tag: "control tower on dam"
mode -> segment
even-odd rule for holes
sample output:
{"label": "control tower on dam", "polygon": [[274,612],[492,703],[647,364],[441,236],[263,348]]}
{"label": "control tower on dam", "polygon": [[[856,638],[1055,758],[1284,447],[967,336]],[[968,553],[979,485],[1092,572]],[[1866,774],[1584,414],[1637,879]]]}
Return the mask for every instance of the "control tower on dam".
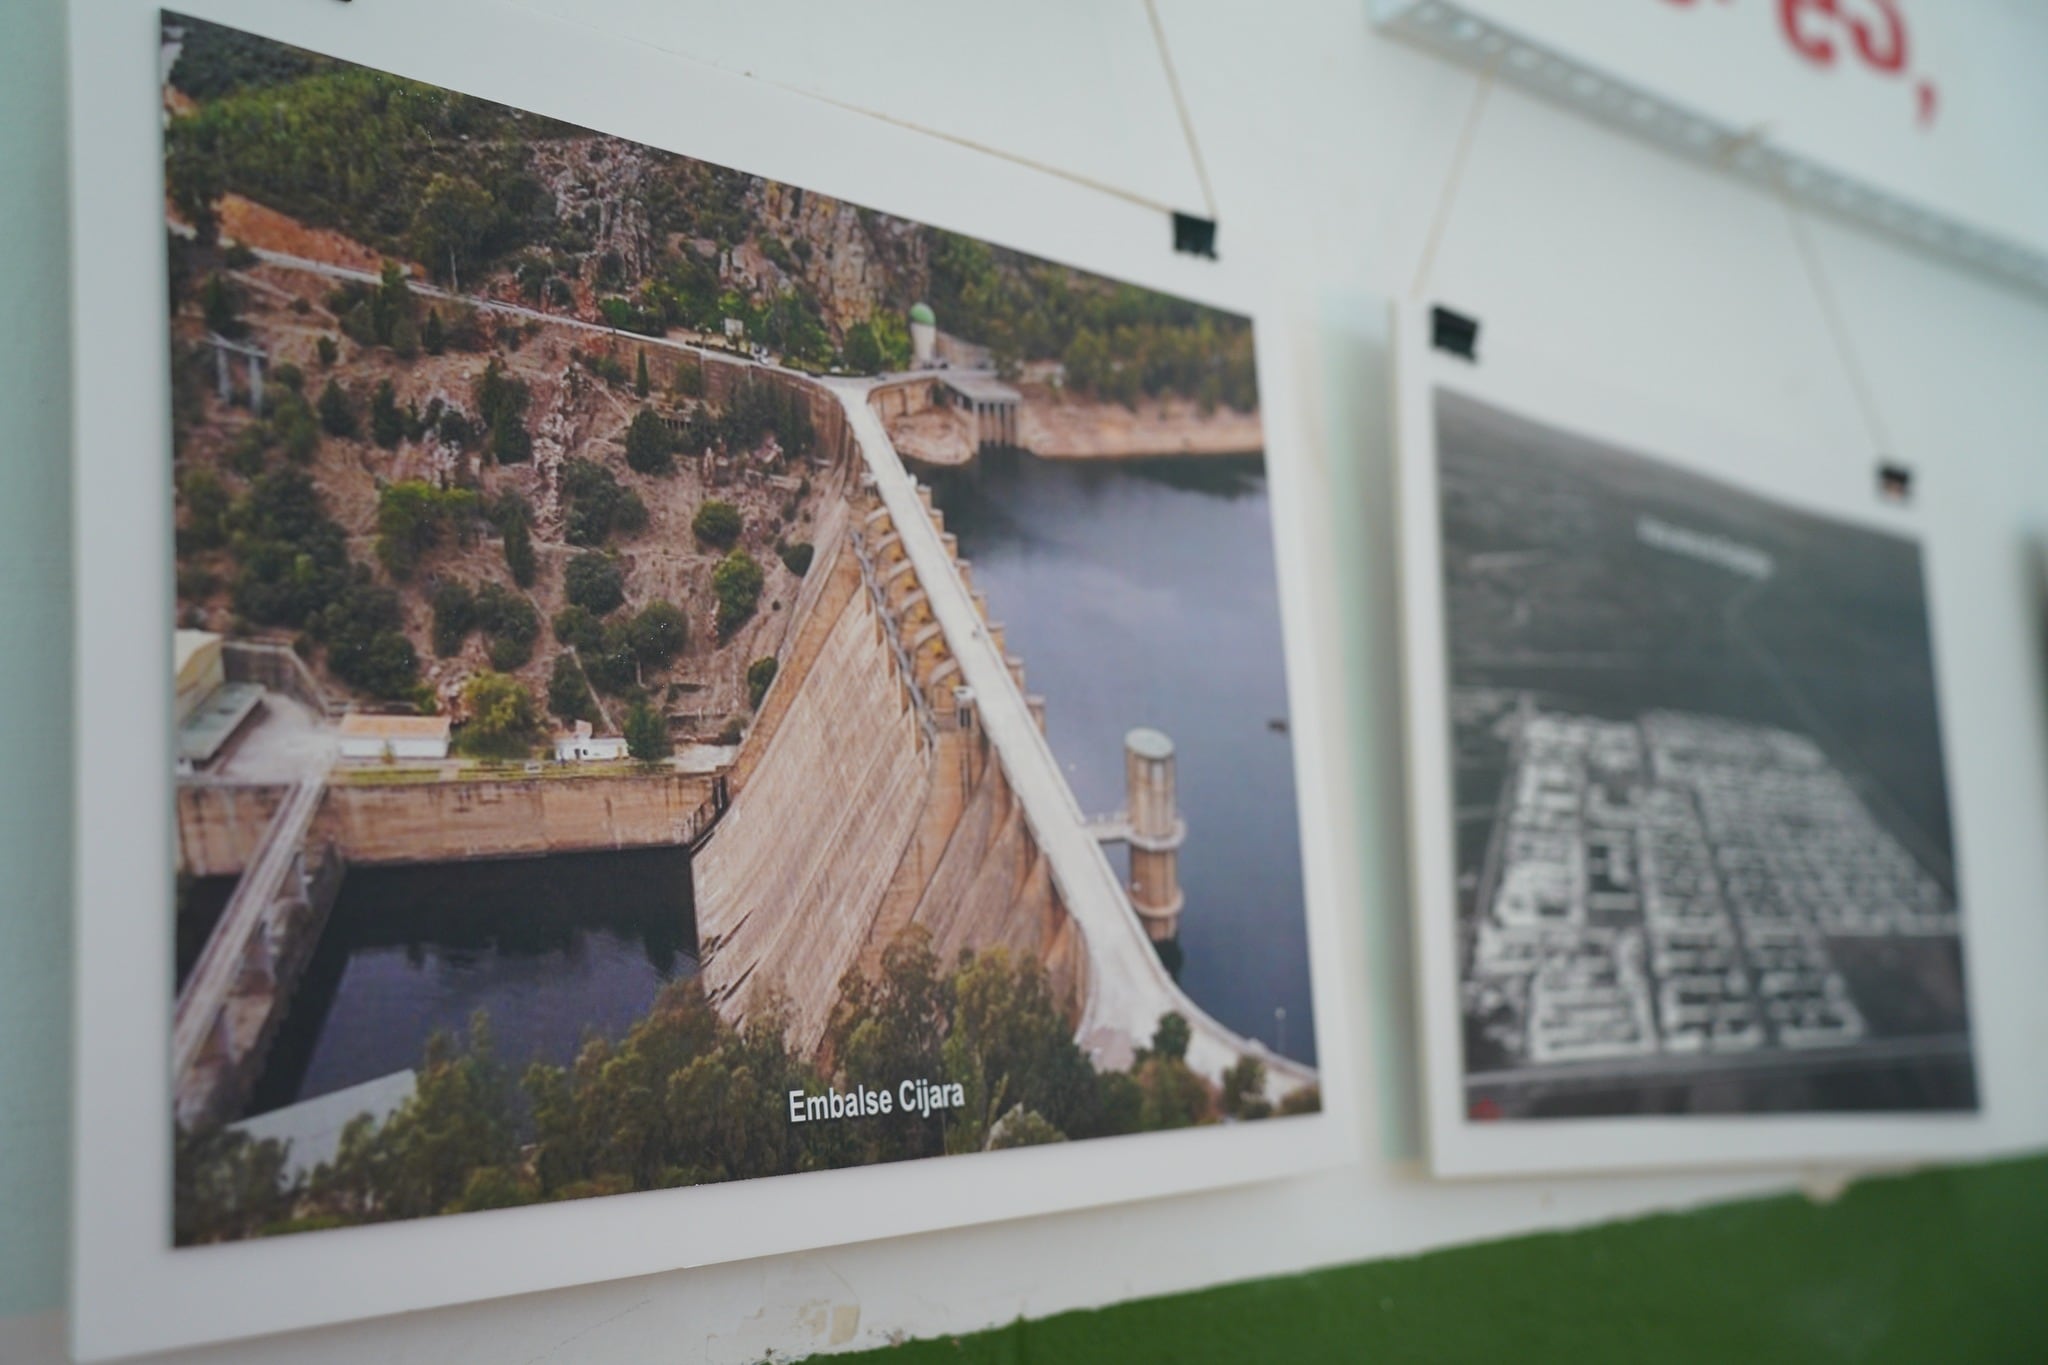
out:
{"label": "control tower on dam", "polygon": [[1153,943],[1176,940],[1185,899],[1178,872],[1179,851],[1187,839],[1187,825],[1178,812],[1176,790],[1176,759],[1172,739],[1152,727],[1138,727],[1127,733],[1124,741],[1127,799],[1126,810],[1090,822],[1090,830],[1101,843],[1123,843],[1129,845],[1131,873],[1128,892],[1132,908]]}

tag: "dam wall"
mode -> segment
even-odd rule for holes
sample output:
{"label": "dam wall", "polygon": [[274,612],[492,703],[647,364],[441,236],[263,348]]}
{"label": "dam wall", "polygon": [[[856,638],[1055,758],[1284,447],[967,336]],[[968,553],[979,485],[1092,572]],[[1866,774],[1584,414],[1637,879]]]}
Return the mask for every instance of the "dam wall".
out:
{"label": "dam wall", "polygon": [[1059,900],[1049,865],[1026,825],[1022,809],[982,734],[956,729],[941,736],[941,765],[954,779],[937,784],[918,834],[899,869],[898,878],[862,954],[863,971],[876,973],[889,943],[910,924],[923,928],[940,963],[953,963],[963,951],[1003,947],[1044,967],[1055,997],[1066,1003],[1074,1021],[1087,988],[1086,948],[1078,927]]}
{"label": "dam wall", "polygon": [[687,844],[704,828],[715,782],[710,776],[658,773],[589,777],[500,778],[391,785],[331,784],[315,828],[316,836],[335,843],[352,866],[522,857]]}
{"label": "dam wall", "polygon": [[876,973],[888,944],[913,923],[924,929],[941,961],[950,964],[961,951],[1005,946],[1046,966],[1057,994],[1077,1017],[1085,985],[1085,950],[990,747],[958,692],[957,670],[879,505],[856,497],[829,561],[737,765],[732,807],[693,865],[704,984],[721,1011],[735,1021],[779,1001],[794,1048],[817,1050],[848,970]]}
{"label": "dam wall", "polygon": [[[863,968],[874,973],[888,944],[909,924],[924,928],[941,963],[952,963],[961,952],[1003,946],[1044,966],[1056,997],[1077,1006],[1086,993],[1086,951],[1078,927],[1060,902],[1050,871],[986,732],[975,722],[975,705],[888,515],[877,512],[864,519],[859,531],[860,550],[905,646],[908,667],[932,712],[938,753],[933,795],[863,954]],[[974,596],[984,630],[1000,647],[1002,627],[988,618],[986,602]],[[970,581],[967,564],[954,561],[963,581]],[[1021,687],[1022,664],[1010,661]],[[936,526],[943,518],[926,508]]]}
{"label": "dam wall", "polygon": [[176,786],[177,870],[193,877],[238,876],[248,864],[289,791],[289,786],[181,780]]}
{"label": "dam wall", "polygon": [[822,1037],[842,975],[855,964],[932,788],[933,751],[892,657],[884,621],[860,583],[852,552],[842,543],[829,571],[835,581],[821,597],[788,666],[795,677],[777,677],[784,707],[772,726],[758,726],[753,739],[762,750],[723,821],[693,864],[702,980],[711,999],[728,1018],[745,1018],[781,998],[792,1046],[809,1053]]}
{"label": "dam wall", "polygon": [[[399,865],[690,844],[709,823],[715,780],[712,776],[657,773],[652,775],[517,777],[356,785],[343,778],[328,785],[312,830],[314,840],[333,845],[350,866]],[[278,786],[199,782],[178,784],[177,797],[179,867],[195,877],[240,875],[248,865],[289,788]]]}
{"label": "dam wall", "polygon": [[876,413],[885,423],[922,413],[941,404],[936,396],[940,381],[928,373],[907,378],[891,380],[875,384],[869,392],[869,401]]}

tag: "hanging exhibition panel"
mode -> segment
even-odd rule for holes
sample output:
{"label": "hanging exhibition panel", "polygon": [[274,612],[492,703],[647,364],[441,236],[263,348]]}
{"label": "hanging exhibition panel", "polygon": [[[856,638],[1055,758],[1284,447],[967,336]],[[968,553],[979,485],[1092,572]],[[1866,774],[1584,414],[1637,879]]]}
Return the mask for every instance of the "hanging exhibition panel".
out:
{"label": "hanging exhibition panel", "polygon": [[2037,6],[1930,4],[1904,0],[1650,1],[1613,5],[1531,0],[1373,0],[1373,14],[1388,31],[1679,155],[1727,172],[1802,205],[1841,216],[1896,240],[2032,290],[2048,289],[2048,190],[2024,172],[2048,127],[2048,94],[2029,76],[2048,31],[2048,14]]}
{"label": "hanging exhibition panel", "polygon": [[1801,455],[1561,373],[1540,357],[1490,343],[1475,361],[1432,350],[1420,318],[1401,337],[1399,394],[1411,771],[1428,1102],[1435,1169],[1460,1174],[1952,1152],[1982,1140],[1966,968],[1967,890],[1957,872],[1923,545],[1910,511],[1879,500],[1867,465]]}
{"label": "hanging exhibition panel", "polygon": [[[75,25],[80,603],[80,1113],[74,1324],[80,1353],[95,1357],[1276,1175],[1343,1158],[1355,1119],[1320,1081],[1349,1045],[1329,980],[1331,752],[1315,501],[1270,391],[1287,362],[1227,272],[1090,224],[1087,192],[729,77],[482,4],[438,5],[432,17],[221,2],[174,14],[127,2]],[[1012,240],[1073,257],[1095,236],[1089,271],[1019,252]],[[859,206],[901,202],[957,231]]]}

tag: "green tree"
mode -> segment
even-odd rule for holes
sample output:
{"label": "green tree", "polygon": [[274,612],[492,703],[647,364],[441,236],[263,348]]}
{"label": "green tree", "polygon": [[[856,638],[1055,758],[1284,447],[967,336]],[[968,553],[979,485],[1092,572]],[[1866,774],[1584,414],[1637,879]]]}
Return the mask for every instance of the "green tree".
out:
{"label": "green tree", "polygon": [[743,549],[734,548],[720,561],[713,571],[712,586],[717,603],[716,622],[720,635],[729,635],[754,614],[763,584],[763,573],[758,563]]}
{"label": "green tree", "polygon": [[239,30],[188,19],[184,27],[183,45],[169,76],[169,83],[200,101],[217,99],[243,89],[264,89],[297,79],[312,70],[313,55]]}
{"label": "green tree", "polygon": [[664,666],[688,646],[688,621],[682,609],[669,601],[655,601],[635,615],[629,627],[633,653],[642,664],[655,667]]}
{"label": "green tree", "polygon": [[990,1128],[985,1144],[988,1150],[999,1150],[1067,1141],[1066,1135],[1041,1115],[1024,1107],[1020,1101]]}
{"label": "green tree", "polygon": [[359,1221],[414,1218],[456,1210],[480,1170],[508,1168],[518,1151],[513,1086],[496,1056],[488,1017],[480,1010],[472,1018],[465,1048],[440,1031],[429,1037],[411,1095],[380,1127],[365,1114],[345,1125],[335,1160],[315,1172],[311,1197],[318,1204]]}
{"label": "green tree", "polygon": [[575,656],[566,651],[557,655],[551,668],[548,693],[550,711],[565,721],[585,720],[596,721],[597,713],[594,699]]}
{"label": "green tree", "polygon": [[395,355],[404,360],[415,360],[423,346],[419,329],[408,312],[399,316],[393,325],[389,344]]}
{"label": "green tree", "polygon": [[750,709],[758,710],[777,674],[779,666],[775,656],[765,656],[755,660],[749,665],[746,676]]}
{"label": "green tree", "polygon": [[205,323],[210,331],[229,338],[238,338],[247,334],[247,326],[239,316],[240,299],[234,285],[218,272],[209,276],[203,289],[202,300]]}
{"label": "green tree", "polygon": [[1095,1072],[1073,1040],[1071,1030],[1040,964],[1000,947],[975,956],[955,973],[951,983],[951,1023],[943,1048],[946,1077],[962,1082],[969,1101],[962,1126],[949,1135],[948,1150],[972,1150],[992,1144],[999,1121],[1016,1106],[1038,1117],[1056,1133],[1090,1135],[1099,1120]]}
{"label": "green tree", "polygon": [[537,565],[531,535],[525,521],[508,524],[503,533],[503,546],[506,563],[515,583],[522,588],[530,588],[535,581]]}
{"label": "green tree", "polygon": [[882,352],[872,327],[867,321],[856,324],[847,331],[843,349],[847,368],[858,374],[877,374],[883,370]]}
{"label": "green tree", "polygon": [[428,597],[433,615],[433,645],[436,655],[445,658],[458,653],[477,624],[475,595],[467,585],[455,578],[446,578],[436,584]]}
{"label": "green tree", "polygon": [[338,345],[332,336],[322,334],[316,341],[316,353],[319,364],[324,368],[331,368],[339,358]]}
{"label": "green tree", "polygon": [[611,695],[638,696],[640,687],[640,661],[633,647],[630,622],[614,620],[600,626],[597,639],[587,650],[579,646],[578,653],[586,674],[596,688]]}
{"label": "green tree", "polygon": [[1290,1115],[1320,1112],[1321,1106],[1319,1086],[1311,1084],[1298,1087],[1282,1096],[1277,1112],[1282,1115]]}
{"label": "green tree", "polygon": [[880,358],[880,368],[885,371],[900,371],[908,368],[912,357],[912,345],[905,319],[895,312],[881,312],[873,316],[868,322],[875,339]]}
{"label": "green tree", "polygon": [[601,646],[604,623],[584,606],[571,604],[555,615],[552,625],[556,640],[582,653],[597,651]]}
{"label": "green tree", "polygon": [[457,449],[467,448],[475,433],[469,420],[462,410],[451,405],[443,408],[435,425],[435,433],[440,442]]}
{"label": "green tree", "polygon": [[[880,974],[870,979],[856,966],[849,969],[840,981],[840,998],[827,1023],[828,1041],[847,1083],[892,1088],[905,1077],[938,1078],[945,1074],[942,1054],[952,996],[925,928],[915,923],[895,937],[883,951]],[[885,1160],[941,1154],[945,1149],[945,1115],[899,1111],[869,1123],[875,1159]]]}
{"label": "green tree", "polygon": [[309,463],[317,451],[320,438],[320,425],[313,411],[301,393],[288,388],[281,391],[273,401],[273,413],[269,420],[271,432],[291,460],[300,464]]}
{"label": "green tree", "polygon": [[623,731],[631,758],[644,763],[657,762],[669,756],[672,750],[665,720],[644,701],[633,703],[624,722]]}
{"label": "green tree", "polygon": [[1191,1027],[1186,1017],[1175,1011],[1171,1011],[1161,1015],[1156,1027],[1149,1049],[1151,1054],[1176,1060],[1184,1060],[1192,1037]]}
{"label": "green tree", "polygon": [[500,465],[525,463],[532,458],[532,437],[522,419],[506,419],[490,427],[488,439],[488,448],[493,459]]}
{"label": "green tree", "polygon": [[271,443],[271,435],[266,425],[260,422],[252,422],[240,429],[231,441],[226,452],[226,462],[229,468],[246,478],[254,478],[263,472],[266,464],[266,454]]}
{"label": "green tree", "polygon": [[326,515],[318,489],[303,469],[285,468],[261,475],[225,517],[238,565],[233,587],[234,610],[259,625],[303,627],[347,589],[352,574],[342,529]]}
{"label": "green tree", "polygon": [[518,1206],[537,1202],[541,1195],[536,1183],[516,1166],[488,1165],[474,1168],[465,1182],[461,1195],[443,1208],[445,1212],[467,1212]]}
{"label": "green tree", "polygon": [[214,148],[199,139],[181,136],[165,138],[165,182],[168,195],[177,211],[193,226],[195,239],[201,247],[212,247],[218,242],[219,222],[216,204],[226,190],[222,173],[224,169]]}
{"label": "green tree", "polygon": [[538,740],[540,727],[531,694],[518,680],[503,673],[488,671],[473,676],[464,686],[462,697],[468,716],[457,737],[458,746],[463,753],[500,758],[526,757]]}
{"label": "green tree", "polygon": [[732,1178],[797,1168],[801,1143],[775,1109],[777,1087],[807,1079],[775,1038],[757,1024],[738,1036],[717,1016],[695,977],[665,986],[649,1013],[616,1043],[592,1037],[569,1068],[530,1067],[524,1084],[532,1102],[536,1140],[534,1166],[543,1187],[557,1198]]}
{"label": "green tree", "polygon": [[195,1133],[180,1127],[175,1134],[173,1203],[175,1244],[181,1246],[241,1239],[258,1234],[268,1225],[286,1218],[298,1191],[296,1182],[286,1180],[287,1144],[279,1140],[254,1138],[244,1132],[218,1127]]}
{"label": "green tree", "polygon": [[403,615],[396,591],[368,581],[367,571],[358,570],[358,577],[307,621],[309,635],[326,645],[329,670],[346,683],[379,698],[394,699],[406,697],[418,682],[418,657],[403,628]]}
{"label": "green tree", "polygon": [[329,435],[339,438],[351,438],[357,433],[355,410],[336,379],[329,378],[316,405],[321,429]]}
{"label": "green tree", "polygon": [[399,443],[405,431],[404,417],[395,402],[395,389],[390,379],[381,379],[373,393],[371,408],[371,428],[373,440],[381,447],[393,450]]}
{"label": "green tree", "polygon": [[1140,1064],[1134,1075],[1141,1095],[1140,1126],[1145,1132],[1191,1126],[1207,1121],[1210,1105],[1209,1094],[1203,1083],[1183,1061],[1154,1056]]}
{"label": "green tree", "polygon": [[430,308],[421,329],[421,346],[428,354],[437,356],[443,354],[447,346],[447,336],[437,309]]}
{"label": "green tree", "polygon": [[184,472],[177,481],[178,503],[184,514],[183,526],[179,529],[181,548],[212,549],[224,543],[227,535],[227,516],[233,501],[226,487],[215,473],[203,467],[195,467]]}
{"label": "green tree", "polygon": [[500,361],[494,356],[472,386],[472,396],[479,420],[486,430],[486,447],[499,464],[521,463],[531,458],[531,437],[525,425],[524,416],[530,401],[530,392],[523,381],[506,373]]}
{"label": "green tree", "polygon": [[778,554],[790,572],[799,578],[805,577],[814,559],[814,547],[810,542],[798,541],[778,544]]}
{"label": "green tree", "polygon": [[453,288],[460,289],[462,271],[471,270],[485,255],[497,218],[497,208],[488,190],[466,175],[435,174],[419,197],[412,219],[409,238],[412,254]]}
{"label": "green tree", "polygon": [[636,396],[644,401],[651,393],[651,380],[645,350],[641,349],[637,356],[634,390]]}
{"label": "green tree", "polygon": [[378,494],[376,548],[379,559],[394,578],[402,580],[409,578],[423,555],[452,537],[465,536],[478,510],[478,494],[468,489],[440,489],[422,480],[401,480],[385,486]]}
{"label": "green tree", "polygon": [[625,453],[628,466],[637,472],[645,474],[669,472],[673,467],[672,442],[667,428],[652,408],[644,407],[632,419],[625,438]]}
{"label": "green tree", "polygon": [[[403,269],[395,262],[387,260],[382,266],[379,285],[369,298],[371,329],[378,344],[394,346],[400,323],[409,322],[413,309],[413,297]],[[417,338],[415,333],[413,344],[416,352]]]}
{"label": "green tree", "polygon": [[647,508],[635,492],[620,485],[610,468],[578,456],[564,462],[561,486],[569,501],[564,534],[572,544],[591,546],[602,544],[613,532],[633,534],[647,527]]}
{"label": "green tree", "polygon": [[1259,1119],[1271,1114],[1272,1106],[1265,1098],[1266,1072],[1263,1063],[1255,1056],[1245,1055],[1225,1071],[1221,1078],[1221,1105],[1224,1113],[1240,1119]]}
{"label": "green tree", "polygon": [[534,177],[527,152],[532,138],[560,137],[567,130],[490,103],[371,70],[299,55],[311,68],[293,79],[240,85],[169,121],[164,131],[166,187],[174,203],[205,234],[211,230],[213,204],[225,191],[236,191],[316,226],[337,228],[394,256],[410,255],[437,270],[446,269],[451,246],[459,264],[465,251],[477,264],[517,247],[553,220],[553,199]]}
{"label": "green tree", "polygon": [[489,641],[488,652],[492,667],[501,672],[511,672],[529,661],[539,635],[540,623],[538,612],[524,596],[497,583],[485,583],[476,596],[476,619]]}
{"label": "green tree", "polygon": [[692,533],[699,542],[722,550],[729,549],[737,542],[743,532],[743,517],[736,505],[722,499],[707,499],[698,508],[692,519]]}
{"label": "green tree", "polygon": [[596,552],[587,552],[570,559],[564,573],[564,591],[569,603],[582,607],[595,616],[604,616],[624,602],[624,578],[619,562],[612,555]]}

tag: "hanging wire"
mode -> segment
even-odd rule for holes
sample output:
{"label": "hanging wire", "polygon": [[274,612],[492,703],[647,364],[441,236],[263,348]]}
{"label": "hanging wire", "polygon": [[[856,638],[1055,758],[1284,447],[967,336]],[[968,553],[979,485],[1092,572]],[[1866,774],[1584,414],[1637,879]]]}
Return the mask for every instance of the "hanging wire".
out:
{"label": "hanging wire", "polygon": [[[1170,215],[1176,211],[1175,206],[1135,191],[1059,166],[940,129],[932,125],[896,115],[807,87],[738,68],[634,34],[620,34],[584,16],[559,13],[550,8],[535,8],[535,12],[555,20],[603,33],[608,39],[625,41],[660,54],[663,58],[678,60],[729,76],[739,76],[775,90],[878,121],[1060,179],[1131,204]],[[1181,118],[1192,144],[1192,133],[1183,109]],[[1195,152],[1198,177],[1202,175],[1199,153]],[[522,0],[511,0],[515,4],[534,9]]]}
{"label": "hanging wire", "polygon": [[1447,230],[1483,112],[1495,83],[1498,66],[1498,59],[1482,69],[1441,191],[1435,216],[1418,263],[1410,295],[1411,302],[1421,302],[1431,274],[1440,244]]}
{"label": "hanging wire", "polygon": [[1874,454],[1883,457],[1896,455],[1888,430],[1854,344],[1854,340],[1806,219],[1790,196],[1780,175],[1773,179],[1811,289],[1824,318],[1840,362],[1852,390]]}
{"label": "hanging wire", "polygon": [[1159,55],[1171,93],[1203,199],[1205,216],[1214,221],[1217,216],[1217,207],[1195,129],[1178,77],[1155,0],[1145,0],[1145,6]]}

